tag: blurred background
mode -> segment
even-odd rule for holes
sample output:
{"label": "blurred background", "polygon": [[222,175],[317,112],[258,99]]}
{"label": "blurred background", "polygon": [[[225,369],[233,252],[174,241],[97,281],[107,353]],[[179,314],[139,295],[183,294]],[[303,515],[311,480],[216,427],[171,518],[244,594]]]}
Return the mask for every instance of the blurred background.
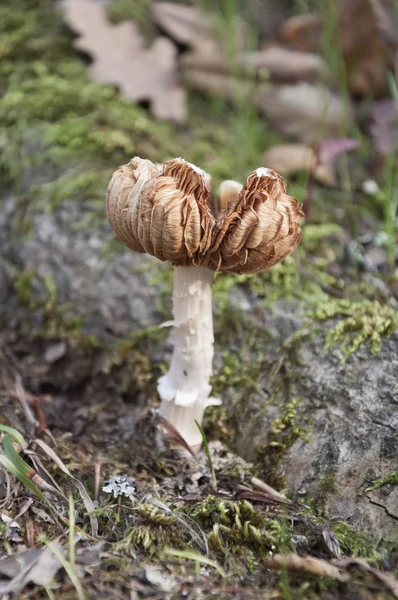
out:
{"label": "blurred background", "polygon": [[[271,270],[255,276],[216,275],[214,290],[215,353],[213,391],[225,404],[207,410],[205,434],[252,462],[255,475],[312,507],[318,518],[332,518],[337,541],[345,555],[389,557],[388,569],[396,567],[397,472],[398,273],[397,268],[398,153],[397,6],[395,0],[198,0],[184,3],[141,0],[0,0],[0,424],[21,430],[30,446],[33,434],[23,406],[31,407],[33,423],[54,434],[59,454],[91,490],[94,464],[101,464],[101,478],[129,471],[145,485],[160,484],[168,501],[186,490],[182,481],[175,483],[175,465],[157,459],[139,436],[139,422],[148,406],[157,406],[156,380],[167,369],[171,348],[161,322],[170,319],[172,276],[171,266],[127,250],[114,237],[105,217],[105,192],[113,171],[136,155],[159,163],[179,155],[211,174],[213,195],[224,178],[243,182],[256,167],[269,166],[284,175],[289,193],[304,204],[303,239],[293,255]],[[316,528],[305,549],[318,557],[335,556]],[[271,537],[278,552],[293,548],[290,534]],[[106,521],[103,531],[106,539],[121,541],[124,534]],[[146,545],[134,539],[136,556],[148,558]],[[7,514],[14,516],[20,511],[17,489]],[[230,559],[217,547],[212,556],[225,566]],[[60,474],[48,457],[41,456],[56,481]],[[53,539],[54,533],[34,520],[35,527]],[[250,560],[239,557],[242,573],[251,568]],[[190,481],[191,491],[204,492],[197,480]],[[380,549],[380,537],[390,540],[388,549]],[[374,546],[367,545],[365,533],[378,540]],[[264,541],[260,556],[271,551]],[[4,475],[0,487],[8,490]]]}

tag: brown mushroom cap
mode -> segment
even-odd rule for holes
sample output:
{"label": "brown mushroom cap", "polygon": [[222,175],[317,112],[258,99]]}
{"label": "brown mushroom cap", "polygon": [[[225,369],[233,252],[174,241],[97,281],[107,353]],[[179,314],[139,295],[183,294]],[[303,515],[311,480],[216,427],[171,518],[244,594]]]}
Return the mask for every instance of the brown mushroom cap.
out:
{"label": "brown mushroom cap", "polygon": [[255,273],[269,268],[281,261],[295,249],[301,238],[300,220],[303,215],[299,202],[286,194],[286,187],[280,175],[269,169],[259,168],[250,175],[242,189],[217,216],[213,215],[210,203],[209,179],[206,173],[182,159],[176,159],[166,162],[163,166],[135,157],[128,164],[121,167],[114,173],[108,187],[107,200],[107,213],[110,224],[121,241],[132,250],[148,253],[163,261],[168,259],[176,266],[203,266],[211,269],[241,273]]}

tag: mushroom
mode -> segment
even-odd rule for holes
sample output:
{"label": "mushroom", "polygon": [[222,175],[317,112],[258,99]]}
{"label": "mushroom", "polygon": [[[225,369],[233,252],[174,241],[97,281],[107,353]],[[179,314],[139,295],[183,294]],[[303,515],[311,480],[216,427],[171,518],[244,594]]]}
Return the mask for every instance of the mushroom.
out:
{"label": "mushroom", "polygon": [[249,176],[244,186],[231,180],[222,183],[219,190],[218,215],[211,207],[210,178],[205,172],[181,158],[176,158],[161,165],[136,157],[113,173],[107,192],[107,213],[110,224],[119,239],[131,250],[150,254],[163,261],[170,260],[174,267],[173,320],[163,325],[173,326],[173,352],[169,371],[159,379],[157,388],[161,400],[160,414],[170,421],[191,447],[201,447],[201,435],[194,421],[201,423],[206,406],[222,403],[211,396],[211,384],[213,351],[212,284],[215,270],[237,273],[258,273],[280,262],[295,249],[301,238],[300,220],[303,215],[299,202],[286,194],[286,187],[281,176],[271,169],[259,168]]}

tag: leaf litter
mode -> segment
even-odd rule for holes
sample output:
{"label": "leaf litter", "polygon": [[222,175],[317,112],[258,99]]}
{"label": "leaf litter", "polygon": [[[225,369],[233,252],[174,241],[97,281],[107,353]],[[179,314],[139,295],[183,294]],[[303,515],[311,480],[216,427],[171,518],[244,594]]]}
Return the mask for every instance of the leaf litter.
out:
{"label": "leaf litter", "polygon": [[149,101],[154,117],[161,119],[167,119],[180,123],[185,122],[187,109],[185,93],[178,81],[177,64],[177,48],[167,37],[158,37],[148,48],[136,24],[130,20],[113,26],[107,18],[105,7],[94,0],[65,0],[62,4],[65,21],[78,36],[74,43],[77,48],[89,54],[94,59],[89,71],[91,78],[95,81],[112,84],[118,87],[123,98],[135,102]]}
{"label": "leaf litter", "polygon": [[[116,496],[117,504],[100,497],[95,507],[102,515],[100,528],[101,542],[84,532],[84,522],[89,520],[77,507],[75,530],[68,530],[68,518],[61,519],[60,529],[41,507],[34,493],[13,512],[11,508],[16,499],[14,493],[7,510],[11,523],[18,521],[23,536],[24,517],[30,513],[35,517],[34,547],[26,551],[22,542],[16,542],[13,556],[0,558],[0,590],[5,593],[20,593],[27,586],[35,585],[41,588],[60,584],[66,578],[74,587],[78,598],[83,597],[83,587],[98,570],[106,574],[104,567],[121,558],[126,536],[140,535],[141,529],[145,534],[145,545],[150,543],[148,524],[153,523],[156,541],[163,530],[175,527],[179,540],[190,540],[188,548],[166,544],[160,564],[149,560],[151,554],[145,554],[145,563],[138,563],[136,568],[130,557],[129,588],[148,594],[148,589],[162,593],[180,593],[196,581],[185,575],[189,567],[208,573],[199,586],[202,594],[207,590],[205,582],[211,575],[212,588],[227,594],[233,592],[241,598],[258,597],[250,587],[224,585],[218,588],[214,583],[218,577],[228,578],[232,576],[227,563],[223,564],[214,548],[212,535],[218,535],[218,526],[228,522],[228,515],[238,511],[232,521],[234,529],[246,536],[253,535],[258,544],[262,538],[255,525],[260,516],[267,523],[285,523],[311,533],[305,534],[324,544],[332,555],[341,557],[341,550],[334,532],[329,525],[321,527],[305,514],[306,507],[287,498],[264,481],[250,474],[250,466],[237,457],[232,457],[236,462],[234,475],[225,473],[233,463],[232,458],[218,441],[209,444],[212,467],[217,473],[217,489],[212,488],[209,460],[202,452],[193,461],[183,444],[169,438],[169,430],[158,429],[152,417],[148,421],[170,446],[163,459],[171,467],[177,460],[179,477],[173,471],[162,479],[161,487],[137,471],[134,481],[134,494],[130,497],[132,479],[119,476],[111,477],[112,487],[122,485]],[[270,559],[265,559],[265,568],[295,570],[313,577],[329,577],[343,583],[356,580],[366,570],[367,575],[378,580],[385,589],[393,590],[396,583],[394,578],[356,562],[337,563],[313,557],[274,554]],[[66,498],[65,484],[73,483],[73,475],[52,447],[38,437],[25,437],[5,424],[3,433],[19,441],[21,454],[28,459],[33,457],[29,452],[32,447],[43,462],[46,457],[68,478],[62,481],[53,473],[56,483]],[[212,506],[220,512],[221,522],[210,528],[196,515]],[[39,548],[37,537],[40,527],[49,528],[51,541]],[[54,513],[60,516],[65,513],[65,506],[52,495]],[[175,495],[177,489],[188,490],[194,481],[197,493]],[[70,546],[71,540],[77,545],[73,567]],[[20,394],[26,394],[20,380]],[[11,485],[13,491],[17,482],[12,478]],[[183,575],[179,575],[178,564],[183,570]],[[249,517],[244,517],[244,511],[249,511]],[[145,580],[138,574],[144,571]],[[108,598],[113,596],[108,587]],[[114,543],[116,535],[121,537]]]}
{"label": "leaf litter", "polygon": [[[234,97],[253,99],[260,113],[270,119],[276,128],[301,142],[302,158],[292,155],[279,156],[287,173],[314,169],[314,161],[329,167],[337,156],[352,149],[352,140],[341,139],[341,126],[344,121],[353,122],[355,116],[352,104],[342,100],[333,88],[329,70],[319,51],[321,15],[306,16],[307,34],[288,48],[276,45],[266,45],[252,52],[246,52],[245,39],[237,23],[235,57],[226,56],[220,38],[210,19],[195,7],[168,3],[152,3],[151,17],[170,38],[159,38],[151,44],[145,42],[135,22],[110,25],[103,5],[87,0],[64,0],[65,20],[77,35],[75,46],[90,55],[93,61],[90,72],[94,80],[117,86],[122,97],[133,102],[149,101],[153,115],[180,123],[186,119],[185,93],[177,77],[180,70],[193,89],[219,94],[234,101]],[[52,447],[39,437],[47,431],[34,397],[24,392],[20,378],[11,394],[19,398],[27,422],[28,442],[20,439],[21,452],[11,450],[10,443],[6,442],[11,463],[19,452],[34,464],[36,471],[28,474],[46,498],[50,498],[63,535],[48,547],[18,552],[14,556],[0,560],[0,587],[14,591],[30,583],[44,585],[58,576],[67,554],[66,536],[68,522],[61,499],[66,499],[68,481],[77,488],[89,515],[89,521],[77,509],[80,535],[68,537],[80,545],[76,552],[77,563],[98,566],[121,557],[121,549],[103,551],[103,544],[94,539],[100,530],[104,539],[125,543],[123,529],[131,535],[154,519],[172,518],[199,548],[201,552],[172,550],[174,557],[213,568],[223,576],[228,574],[213,557],[217,553],[206,543],[229,512],[253,505],[268,519],[310,528],[323,550],[341,560],[333,561],[295,554],[275,555],[265,561],[268,568],[294,570],[316,577],[330,577],[344,583],[353,578],[352,571],[370,574],[397,597],[397,582],[392,576],[375,569],[359,559],[341,557],[342,549],[330,525],[315,524],[305,513],[306,507],[290,500],[265,483],[244,472],[251,467],[239,465],[239,475],[227,476],[220,454],[220,447],[214,444],[210,446],[219,484],[213,490],[207,482],[211,479],[208,467],[202,457],[181,474],[187,455],[167,446],[186,448],[183,440],[176,439],[167,423],[157,423],[167,449],[161,458],[162,466],[172,474],[162,477],[163,490],[157,483],[150,468],[140,466],[137,479],[137,499],[131,494],[117,494],[117,505],[109,504],[96,494],[94,503],[82,482],[73,475]],[[57,524],[40,506],[40,497],[34,487],[29,490],[34,493],[22,507],[15,497],[22,487],[17,473],[11,476],[4,470],[6,492],[1,505],[7,507],[6,524],[18,524],[17,519],[30,514],[41,520],[49,527]],[[168,579],[168,571],[148,563],[144,567],[147,581],[160,591],[186,590],[187,582],[176,575]],[[201,507],[217,506],[220,512],[214,530],[209,530],[190,515]],[[371,4],[379,11],[378,31],[394,46],[395,42],[388,24],[380,13],[389,2],[385,0]],[[57,361],[65,348],[52,346],[45,357],[50,364]],[[50,459],[67,478],[58,482],[59,474],[44,466],[45,459]],[[356,81],[363,80],[364,61],[353,70]],[[131,545],[126,553],[132,569],[131,553],[135,558],[141,551]],[[332,176],[330,170],[327,178],[318,177],[323,184],[331,184]],[[386,65],[378,55],[378,65],[383,75]],[[90,520],[92,538],[83,533]],[[244,588],[229,586],[229,592],[235,594]],[[168,504],[154,496],[168,494]],[[35,405],[39,423],[29,407]],[[129,571],[129,590],[135,588]],[[237,511],[235,521],[238,532],[240,516]],[[118,473],[111,480],[121,483]],[[253,590],[246,587],[245,592],[251,597]],[[140,510],[144,516],[133,521]],[[151,511],[142,510],[145,505],[151,505]],[[84,579],[84,571],[78,570],[78,576]],[[296,32],[301,29],[296,17]],[[134,500],[132,507],[123,503]],[[148,528],[143,539],[148,542]],[[179,46],[187,47],[181,54]]]}

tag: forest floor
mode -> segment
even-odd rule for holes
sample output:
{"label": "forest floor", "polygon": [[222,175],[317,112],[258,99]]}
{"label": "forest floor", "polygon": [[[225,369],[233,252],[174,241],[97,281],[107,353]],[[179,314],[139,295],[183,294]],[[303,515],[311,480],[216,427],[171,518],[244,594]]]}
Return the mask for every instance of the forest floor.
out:
{"label": "forest floor", "polygon": [[[216,352],[213,390],[225,403],[208,411],[203,425],[210,449],[193,457],[172,439],[157,415],[156,379],[167,367],[170,351],[161,322],[170,318],[172,270],[147,259],[130,258],[106,225],[104,194],[113,170],[136,154],[158,162],[179,155],[210,172],[215,187],[224,179],[244,180],[253,169],[264,164],[264,152],[289,138],[242,95],[235,100],[199,90],[187,81],[187,121],[177,124],[154,117],[147,107],[122,99],[116,87],[90,79],[90,58],[76,49],[76,39],[52,1],[43,0],[0,0],[0,176],[0,440],[0,597],[29,599],[135,598],[360,599],[398,598],[398,537],[396,504],[396,420],[390,408],[397,404],[398,291],[395,230],[397,177],[393,159],[373,155],[373,141],[358,115],[342,135],[358,144],[353,154],[339,151],[333,169],[336,180],[326,188],[313,181],[306,168],[289,176],[289,194],[310,203],[311,215],[296,253],[271,271],[255,276],[216,275],[214,290]],[[133,18],[150,41],[158,34],[146,1],[112,0],[107,7],[113,22]],[[353,457],[377,455],[379,462],[340,474],[336,447],[346,446]],[[219,31],[228,31],[231,3],[219,3]],[[343,398],[339,411],[320,420],[319,415],[334,397]],[[345,493],[360,508],[351,520],[342,504]],[[313,470],[298,474],[301,453]],[[359,476],[366,482],[357,498],[355,488]],[[364,192],[364,181],[376,184],[376,191]],[[358,439],[349,444],[358,417]],[[331,376],[323,382],[316,375],[322,369]],[[376,434],[375,404],[382,423]],[[368,395],[378,377],[385,383]],[[353,415],[351,408],[362,401],[365,406]],[[96,276],[100,260],[105,275]]]}

